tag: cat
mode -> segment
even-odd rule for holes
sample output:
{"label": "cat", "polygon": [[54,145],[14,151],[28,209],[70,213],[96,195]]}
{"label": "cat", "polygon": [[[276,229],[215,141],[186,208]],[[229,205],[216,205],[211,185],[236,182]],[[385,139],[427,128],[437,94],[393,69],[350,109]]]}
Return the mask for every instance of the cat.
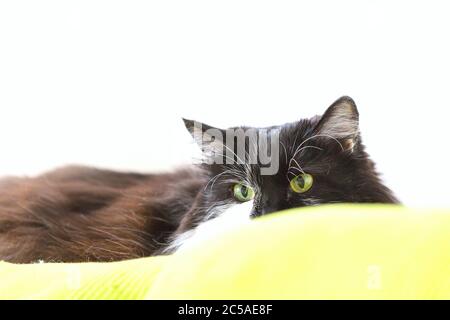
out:
{"label": "cat", "polygon": [[[250,223],[253,218],[291,208],[333,203],[399,203],[392,191],[383,184],[372,161],[364,150],[359,129],[359,113],[352,98],[344,96],[334,102],[323,115],[269,128],[236,127],[223,130],[190,120],[184,119],[185,126],[203,151],[204,161],[168,173],[152,174],[129,173],[74,166],[58,169],[34,178],[5,178],[0,181],[0,260],[18,263],[30,263],[38,261],[61,262],[115,261],[176,252],[202,243],[241,224]],[[252,133],[240,140],[236,132]]]}

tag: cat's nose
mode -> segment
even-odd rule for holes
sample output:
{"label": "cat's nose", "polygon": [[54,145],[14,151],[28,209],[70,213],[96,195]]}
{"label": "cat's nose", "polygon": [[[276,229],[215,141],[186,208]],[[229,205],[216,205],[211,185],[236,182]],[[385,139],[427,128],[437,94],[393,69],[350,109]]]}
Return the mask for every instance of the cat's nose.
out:
{"label": "cat's nose", "polygon": [[278,211],[280,209],[270,206],[266,206],[262,208],[253,208],[252,213],[251,211],[251,216],[252,218],[268,214]]}
{"label": "cat's nose", "polygon": [[250,214],[250,217],[253,218],[257,217],[262,215],[261,210],[258,208],[253,208]]}

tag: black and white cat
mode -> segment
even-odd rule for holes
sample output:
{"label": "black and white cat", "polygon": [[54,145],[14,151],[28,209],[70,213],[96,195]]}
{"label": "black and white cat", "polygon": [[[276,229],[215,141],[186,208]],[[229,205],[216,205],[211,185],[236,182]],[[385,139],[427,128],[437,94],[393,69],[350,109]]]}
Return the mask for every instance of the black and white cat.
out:
{"label": "black and white cat", "polygon": [[19,178],[0,180],[0,259],[14,262],[53,261],[113,261],[173,252],[200,244],[240,224],[250,223],[252,218],[291,208],[333,203],[398,203],[397,199],[381,181],[363,146],[359,130],[358,112],[354,101],[348,97],[342,97],[332,104],[323,115],[269,128],[237,127],[223,130],[189,120],[184,120],[186,127],[203,150],[204,160],[201,164],[164,174],[147,174],[125,173],[81,167],[70,167],[57,170],[35,178]]}
{"label": "black and white cat", "polygon": [[[222,130],[203,124],[197,128],[199,123],[189,120],[185,120],[186,127],[200,145],[207,157],[215,156],[213,161],[206,161],[202,168],[207,174],[209,180],[204,189],[200,192],[192,209],[184,218],[182,226],[167,251],[187,247],[204,241],[229,228],[234,228],[237,224],[247,223],[251,218],[290,208],[316,205],[328,203],[397,203],[398,201],[390,190],[382,184],[372,162],[364,150],[359,130],[359,115],[354,101],[348,97],[341,97],[330,106],[323,116],[268,128],[252,128],[244,127]],[[272,160],[277,162],[277,171],[272,174],[261,174],[262,165],[259,160],[250,165],[251,152],[257,153],[253,158],[258,160],[261,142],[273,147],[264,149],[280,150],[276,154],[272,152]],[[254,139],[255,136],[246,135],[244,156],[237,154],[236,131],[240,129],[249,132],[256,131],[256,137],[263,130],[268,140]],[[223,138],[218,142],[207,135],[210,131]],[[281,146],[275,149],[271,140],[276,138],[275,146]],[[278,134],[272,135],[266,133],[275,130]],[[230,136],[234,139],[230,144]],[[234,146],[231,151],[229,145]]]}

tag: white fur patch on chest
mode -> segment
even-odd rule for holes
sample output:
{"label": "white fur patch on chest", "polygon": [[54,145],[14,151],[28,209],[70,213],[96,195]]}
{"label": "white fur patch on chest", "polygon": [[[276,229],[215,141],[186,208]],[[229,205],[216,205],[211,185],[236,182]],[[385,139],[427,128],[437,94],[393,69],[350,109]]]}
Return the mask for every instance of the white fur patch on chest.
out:
{"label": "white fur patch on chest", "polygon": [[249,201],[241,204],[232,205],[219,214],[214,218],[200,224],[195,228],[179,235],[171,244],[167,250],[171,252],[183,250],[206,243],[210,240],[215,238],[220,234],[228,232],[243,224],[250,223],[250,215],[253,205],[253,201]]}

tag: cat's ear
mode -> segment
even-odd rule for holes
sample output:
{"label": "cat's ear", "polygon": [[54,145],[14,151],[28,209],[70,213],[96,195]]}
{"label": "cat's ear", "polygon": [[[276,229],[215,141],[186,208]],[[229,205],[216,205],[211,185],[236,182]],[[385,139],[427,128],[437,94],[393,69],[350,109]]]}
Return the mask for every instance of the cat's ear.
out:
{"label": "cat's ear", "polygon": [[183,121],[188,131],[202,151],[204,153],[208,155],[215,154],[221,154],[223,151],[226,134],[225,130],[219,129],[203,123],[193,120],[182,118]]}
{"label": "cat's ear", "polygon": [[328,136],[338,140],[344,150],[352,151],[357,142],[359,134],[359,114],[355,103],[351,97],[343,96],[334,102],[326,111],[321,118],[316,128],[316,133],[320,135]]}

